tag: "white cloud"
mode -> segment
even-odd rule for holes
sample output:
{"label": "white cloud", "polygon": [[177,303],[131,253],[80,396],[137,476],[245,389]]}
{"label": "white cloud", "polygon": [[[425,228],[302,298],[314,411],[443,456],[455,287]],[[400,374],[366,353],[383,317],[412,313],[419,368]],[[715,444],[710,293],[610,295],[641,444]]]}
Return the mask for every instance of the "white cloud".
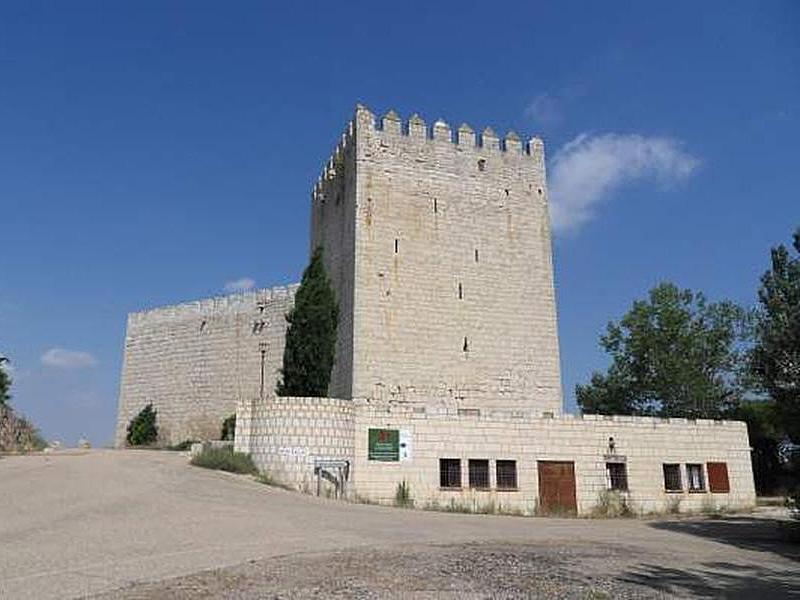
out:
{"label": "white cloud", "polygon": [[247,291],[253,289],[255,282],[252,278],[244,277],[239,279],[232,281],[226,283],[224,287],[225,291],[230,293],[241,292]]}
{"label": "white cloud", "polygon": [[700,161],[683,150],[680,143],[670,138],[635,135],[622,135],[610,133],[599,135],[580,135],[560,148],[555,154],[550,165],[550,183],[551,217],[553,228],[557,233],[575,229],[592,218],[598,205],[608,199],[618,188],[637,179],[652,178],[662,185],[667,185],[684,180],[698,168]]}
{"label": "white cloud", "polygon": [[46,366],[67,369],[77,369],[93,367],[97,365],[97,361],[94,356],[87,352],[67,350],[60,348],[50,348],[41,357],[42,364]]}
{"label": "white cloud", "polygon": [[550,93],[545,92],[537,95],[525,109],[525,115],[532,120],[538,125],[543,126],[555,125],[562,120],[561,100]]}

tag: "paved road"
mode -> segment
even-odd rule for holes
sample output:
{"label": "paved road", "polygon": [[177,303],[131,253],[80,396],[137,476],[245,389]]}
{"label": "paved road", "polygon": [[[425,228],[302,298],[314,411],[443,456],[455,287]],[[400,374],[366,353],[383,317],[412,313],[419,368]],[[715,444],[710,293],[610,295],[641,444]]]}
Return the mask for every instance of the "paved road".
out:
{"label": "paved road", "polygon": [[194,573],[202,570],[237,565],[248,561],[281,560],[290,555],[306,557],[341,551],[358,552],[367,548],[386,553],[405,548],[472,542],[496,542],[566,548],[578,544],[628,557],[614,568],[631,570],[635,566],[675,567],[678,573],[705,568],[766,580],[767,569],[773,590],[800,583],[799,547],[774,543],[775,523],[745,517],[728,521],[696,521],[581,520],[503,517],[436,513],[361,505],[318,499],[265,486],[249,479],[188,466],[186,456],[171,452],[94,450],[0,458],[0,597],[44,599],[78,597]]}

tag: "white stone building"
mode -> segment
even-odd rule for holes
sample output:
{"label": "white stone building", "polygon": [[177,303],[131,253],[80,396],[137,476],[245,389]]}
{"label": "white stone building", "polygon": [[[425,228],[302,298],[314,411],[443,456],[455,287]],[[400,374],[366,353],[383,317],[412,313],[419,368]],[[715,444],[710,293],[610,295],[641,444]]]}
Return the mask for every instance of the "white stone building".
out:
{"label": "white stone building", "polygon": [[417,505],[445,505],[468,510],[567,511],[587,514],[613,494],[638,512],[751,506],[755,499],[747,432],[743,423],[624,417],[578,417],[562,414],[557,328],[543,143],[535,138],[524,144],[511,132],[501,141],[488,127],[479,137],[465,124],[454,132],[440,120],[429,129],[416,114],[405,124],[391,111],[380,120],[360,105],[313,190],[310,247],[320,246],[341,307],[337,347],[328,398],[276,398],[273,391],[282,356],[285,312],[291,307],[294,288],[259,292],[130,315],[128,324],[117,439],[122,444],[127,422],[148,401],[157,408],[166,441],[215,435],[224,417],[237,410],[236,448],[251,454],[259,467],[290,486],[382,502],[392,502],[401,484]]}

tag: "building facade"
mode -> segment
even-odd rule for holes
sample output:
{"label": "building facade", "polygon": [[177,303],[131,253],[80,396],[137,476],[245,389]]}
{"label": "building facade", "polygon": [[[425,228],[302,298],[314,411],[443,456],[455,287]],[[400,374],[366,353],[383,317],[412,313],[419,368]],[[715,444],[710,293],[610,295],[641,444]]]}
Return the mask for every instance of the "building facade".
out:
{"label": "building facade", "polygon": [[[401,484],[415,507],[478,512],[504,512],[518,514],[607,514],[608,510],[626,510],[639,515],[664,513],[739,510],[754,506],[755,496],[747,431],[743,422],[620,416],[568,415],[543,416],[514,410],[487,414],[467,413],[441,405],[360,399],[304,398],[270,398],[244,402],[237,408],[236,450],[250,454],[259,468],[281,483],[305,492],[338,495],[355,500],[393,505]],[[347,476],[337,480],[334,467],[346,462]],[[321,470],[329,477],[320,479]]]}
{"label": "building facade", "polygon": [[329,398],[279,398],[273,395],[284,348],[285,314],[292,306],[295,286],[132,314],[128,321],[117,438],[121,446],[128,420],[149,401],[157,408],[164,441],[216,437],[223,418],[237,410],[236,449],[250,454],[261,470],[294,489],[390,504],[403,489],[415,505],[479,511],[497,509],[528,514],[563,511],[587,515],[613,500],[637,513],[750,507],[755,500],[747,430],[742,422],[563,415],[556,312],[543,142],[535,137],[524,143],[512,131],[501,139],[488,127],[479,136],[466,124],[453,131],[447,123],[437,120],[430,129],[416,114],[404,123],[392,110],[380,119],[359,105],[312,192],[310,250],[321,247],[341,311]]}

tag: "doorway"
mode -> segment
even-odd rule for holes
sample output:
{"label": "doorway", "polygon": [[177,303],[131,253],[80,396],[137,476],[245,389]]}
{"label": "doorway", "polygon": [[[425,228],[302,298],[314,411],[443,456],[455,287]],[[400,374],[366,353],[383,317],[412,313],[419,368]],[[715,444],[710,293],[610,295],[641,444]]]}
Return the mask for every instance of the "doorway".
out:
{"label": "doorway", "polygon": [[574,467],[574,462],[568,461],[538,461],[539,497],[539,507],[542,512],[549,514],[569,513],[573,515],[577,513],[576,490]]}

